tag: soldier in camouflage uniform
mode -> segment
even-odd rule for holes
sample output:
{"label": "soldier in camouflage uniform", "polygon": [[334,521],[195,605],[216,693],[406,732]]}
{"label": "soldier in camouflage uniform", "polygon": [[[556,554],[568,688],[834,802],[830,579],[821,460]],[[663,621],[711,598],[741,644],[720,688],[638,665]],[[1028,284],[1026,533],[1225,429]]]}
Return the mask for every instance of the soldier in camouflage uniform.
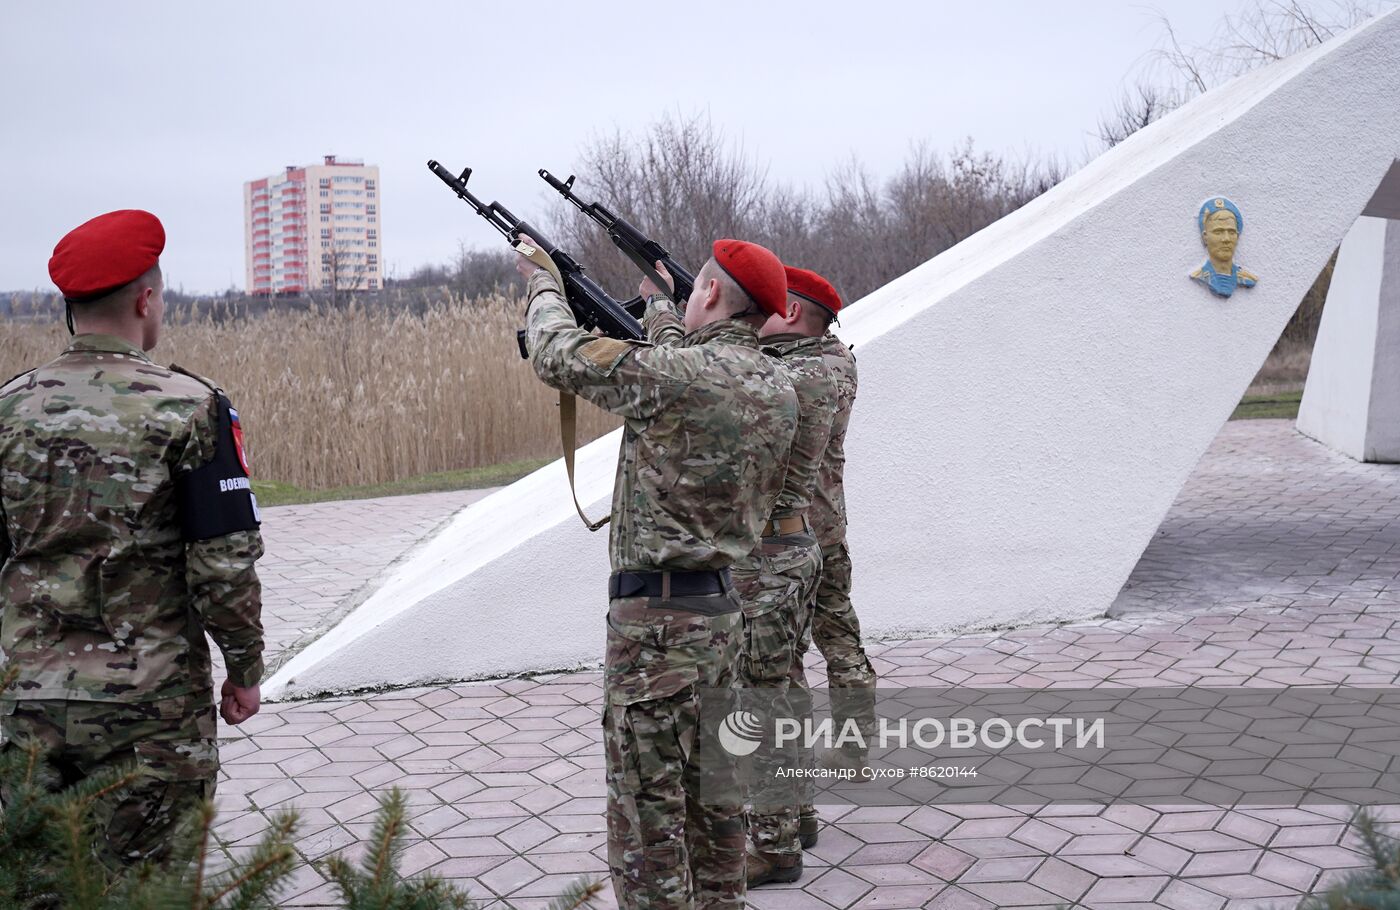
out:
{"label": "soldier in camouflage uniform", "polygon": [[[759,547],[734,568],[735,583],[743,598],[746,631],[742,683],[753,688],[787,690],[775,703],[776,711],[799,718],[811,716],[811,699],[803,662],[812,605],[821,571],[821,553],[806,516],[829,438],[835,406],[835,389],[822,352],[822,339],[839,298],[828,282],[810,271],[787,267],[788,311],[784,316],[772,316],[759,333],[765,350],[779,358],[792,380],[799,401],[799,424],[779,497]],[[795,784],[786,794],[761,786],[747,823],[753,848],[748,859],[748,885],[796,881],[802,873],[802,848],[816,845],[816,816],[810,816],[809,831],[799,833],[802,804],[811,802],[805,788]],[[756,756],[756,781],[774,780],[776,768],[810,765],[810,752],[794,745],[782,751],[760,749]],[[772,796],[787,796],[785,804],[772,804]]]}
{"label": "soldier in camouflage uniform", "polygon": [[[862,643],[859,620],[851,603],[851,560],[846,541],[847,514],[844,493],[844,443],[857,390],[857,372],[854,354],[834,334],[827,332],[822,340],[822,350],[836,389],[836,403],[830,439],[818,473],[815,495],[809,516],[822,552],[823,565],[812,616],[811,635],[827,663],[827,674],[834,719],[839,728],[848,720],[855,720],[869,742],[875,731],[874,698],[876,675]],[[834,757],[848,766],[857,767],[865,762],[863,750],[847,750]]]}
{"label": "soldier in camouflage uniform", "polygon": [[[782,691],[783,695],[763,699],[762,709],[784,716],[810,717],[810,695],[802,661],[811,639],[811,610],[821,572],[821,552],[805,516],[814,496],[818,470],[824,461],[838,399],[823,349],[830,322],[842,304],[838,292],[815,272],[787,267],[786,272],[789,297],[786,314],[772,316],[759,332],[764,351],[777,358],[797,391],[799,417],[782,489],[758,548],[735,563],[732,575],[743,605],[744,628],[739,680],[747,688]],[[753,756],[754,805],[746,823],[753,848],[747,860],[748,886],[797,881],[802,871],[802,848],[816,846],[819,823],[808,792],[799,784],[788,787],[774,783],[777,769],[808,765],[811,756],[793,745],[779,750],[764,742]],[[650,342],[671,345],[684,336],[678,318],[653,286],[644,281],[642,291],[649,301],[645,324]],[[667,270],[660,261],[654,264],[658,275],[669,282]]]}
{"label": "soldier in camouflage uniform", "polygon": [[9,750],[21,739],[38,739],[53,786],[67,785],[117,764],[134,762],[143,775],[136,784],[97,803],[99,859],[113,868],[168,858],[176,831],[213,792],[218,765],[208,630],[224,653],[228,674],[221,697],[224,719],[237,724],[257,711],[263,665],[259,583],[252,564],[263,552],[237,432],[237,417],[221,393],[201,378],[155,365],[144,353],[156,344],[164,306],[158,261],[165,235],[155,215],[129,210],[98,217],[71,232],[56,247],[49,271],[69,302],[77,335],[59,358],[0,386],[0,607],[4,607],[0,646],[17,678],[0,696],[0,731]]}
{"label": "soldier in camouflage uniform", "polygon": [[734,240],[717,241],[686,306],[682,340],[663,346],[598,337],[580,329],[553,276],[522,257],[518,267],[528,278],[527,344],[534,370],[546,384],[584,398],[625,419],[613,501],[603,720],[608,792],[609,859],[617,900],[627,910],[736,910],[744,906],[744,831],[732,760],[722,767],[700,766],[698,754],[714,755],[715,730],[698,724],[700,689],[732,687],[741,645],[741,612],[728,567],[755,547],[781,486],[784,455],[790,446],[797,418],[796,394],[758,347],[757,326],[767,314],[783,311],[785,282],[780,261],[764,248]]}

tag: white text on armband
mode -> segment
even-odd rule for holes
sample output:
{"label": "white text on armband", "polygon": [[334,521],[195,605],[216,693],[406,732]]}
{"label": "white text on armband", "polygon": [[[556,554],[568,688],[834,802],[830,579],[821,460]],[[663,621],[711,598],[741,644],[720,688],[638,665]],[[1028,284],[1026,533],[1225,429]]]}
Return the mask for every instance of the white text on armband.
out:
{"label": "white text on armband", "polygon": [[236,478],[223,479],[219,481],[219,486],[220,492],[226,492],[251,489],[250,480],[245,477],[234,477]]}

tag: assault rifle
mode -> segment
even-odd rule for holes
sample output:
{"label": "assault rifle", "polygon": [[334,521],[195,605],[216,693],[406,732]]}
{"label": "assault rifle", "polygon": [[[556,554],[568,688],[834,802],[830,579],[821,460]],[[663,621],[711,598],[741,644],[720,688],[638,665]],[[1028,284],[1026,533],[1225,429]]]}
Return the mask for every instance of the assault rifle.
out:
{"label": "assault rifle", "polygon": [[[597,329],[607,336],[625,340],[642,340],[646,335],[639,322],[624,308],[624,304],[613,298],[599,285],[584,273],[584,267],[565,252],[545,238],[539,230],[515,216],[497,202],[484,203],[467,189],[466,184],[472,172],[470,168],[464,169],[460,176],[455,176],[435,160],[428,160],[428,167],[460,198],[467,203],[514,246],[522,233],[528,235],[539,249],[546,253],[557,268],[562,279],[564,296],[580,326],[586,329]],[[519,331],[516,336],[522,358],[528,358],[524,331]]]}
{"label": "assault rifle", "polygon": [[[539,174],[548,184],[589,218],[601,226],[616,246],[659,288],[665,290],[666,284],[656,272],[655,263],[660,260],[672,277],[674,286],[673,299],[683,303],[690,295],[694,285],[694,275],[673,259],[668,251],[657,242],[643,235],[638,229],[597,202],[585,203],[571,190],[576,178],[572,175],[562,182],[545,169],[540,169]],[[645,300],[638,296],[624,304],[630,312],[639,314],[644,310]]]}

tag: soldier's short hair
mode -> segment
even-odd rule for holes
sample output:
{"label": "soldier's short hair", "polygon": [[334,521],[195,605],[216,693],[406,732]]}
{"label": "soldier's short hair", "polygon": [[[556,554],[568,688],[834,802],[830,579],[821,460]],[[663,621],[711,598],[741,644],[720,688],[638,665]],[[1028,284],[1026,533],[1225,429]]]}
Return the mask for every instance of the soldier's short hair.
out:
{"label": "soldier's short hair", "polygon": [[134,298],[139,289],[154,286],[162,280],[162,274],[159,262],[137,278],[103,297],[71,305],[79,318],[86,316],[95,316],[118,315],[120,310]]}
{"label": "soldier's short hair", "polygon": [[713,279],[718,282],[721,300],[727,303],[730,315],[744,314],[749,315],[757,315],[761,313],[752,297],[729,275],[711,258],[706,261],[697,283]]}

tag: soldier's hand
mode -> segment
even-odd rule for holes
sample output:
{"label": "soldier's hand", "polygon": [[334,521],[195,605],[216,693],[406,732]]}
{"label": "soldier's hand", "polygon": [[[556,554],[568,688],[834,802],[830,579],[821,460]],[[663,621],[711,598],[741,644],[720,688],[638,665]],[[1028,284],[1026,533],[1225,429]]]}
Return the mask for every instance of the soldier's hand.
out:
{"label": "soldier's hand", "polygon": [[658,288],[654,282],[648,277],[643,279],[639,286],[639,294],[644,298],[661,295],[674,299],[674,280],[662,263],[658,260],[654,265],[656,272],[666,285],[664,289]]}
{"label": "soldier's hand", "polygon": [[260,708],[260,687],[256,685],[244,688],[233,685],[231,681],[226,678],[221,689],[220,713],[226,723],[236,726],[257,714]]}
{"label": "soldier's hand", "polygon": [[[540,266],[523,255],[517,253],[515,264],[516,269],[521,276],[528,281],[532,274],[540,269]],[[517,236],[517,242],[527,244],[531,246],[537,246],[534,240],[526,234],[522,233]]]}

